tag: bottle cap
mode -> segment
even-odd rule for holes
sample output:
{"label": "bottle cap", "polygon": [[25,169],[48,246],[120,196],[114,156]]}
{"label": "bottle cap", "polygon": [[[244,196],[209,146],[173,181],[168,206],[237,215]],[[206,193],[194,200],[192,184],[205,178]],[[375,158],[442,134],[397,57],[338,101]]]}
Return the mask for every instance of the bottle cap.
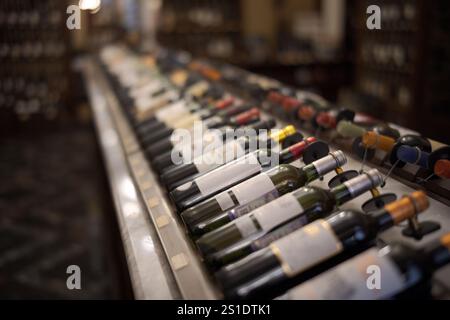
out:
{"label": "bottle cap", "polygon": [[182,86],[186,81],[188,79],[188,75],[186,71],[184,70],[179,69],[171,73],[170,78],[171,82],[178,86]]}
{"label": "bottle cap", "polygon": [[300,105],[300,103],[297,99],[290,97],[286,97],[282,100],[282,104],[284,111],[288,112],[296,107]]}
{"label": "bottle cap", "polygon": [[249,120],[259,117],[260,113],[259,109],[255,107],[253,108],[240,114],[236,116],[235,115],[234,122],[237,124],[241,125],[246,123],[250,121]]}
{"label": "bottle cap", "polygon": [[403,145],[399,147],[397,151],[397,155],[398,159],[404,162],[413,164],[417,163],[420,159],[421,150],[418,148],[405,145]]}
{"label": "bottle cap", "polygon": [[215,103],[215,108],[218,109],[224,109],[228,107],[233,104],[235,100],[234,97],[230,97],[223,99]]}
{"label": "bottle cap", "polygon": [[371,180],[372,182],[372,188],[375,188],[381,185],[383,180],[383,178],[380,172],[376,169],[372,169],[365,173]]}
{"label": "bottle cap", "polygon": [[355,138],[360,137],[366,133],[366,129],[363,128],[349,121],[347,121],[343,120],[338,123],[336,129],[338,133],[342,136],[346,138]]}
{"label": "bottle cap", "polygon": [[437,161],[434,167],[434,173],[438,176],[446,179],[450,179],[450,160],[444,159],[442,159]]}
{"label": "bottle cap", "polygon": [[372,131],[370,131],[365,133],[362,137],[362,141],[363,145],[367,148],[378,149],[388,152],[392,149],[395,143],[395,140],[389,137],[382,135],[380,135]]}
{"label": "bottle cap", "polygon": [[288,149],[291,154],[295,157],[297,157],[301,156],[306,149],[307,149],[308,145],[318,140],[315,139],[317,138],[312,137],[308,137],[302,141],[289,147]]}
{"label": "bottle cap", "polygon": [[426,210],[429,206],[429,202],[426,194],[422,191],[415,191],[415,192],[389,204],[385,205],[384,209],[389,212],[393,219],[396,224],[411,218],[415,215],[420,213]]}
{"label": "bottle cap", "polygon": [[298,111],[298,118],[303,120],[306,121],[310,120],[314,116],[315,112],[314,108],[312,106],[308,105],[303,105],[305,106],[301,106]]}
{"label": "bottle cap", "polygon": [[319,175],[322,176],[335,169],[345,164],[347,160],[343,152],[339,150],[330,153],[326,156],[313,162],[314,167]]}
{"label": "bottle cap", "polygon": [[255,130],[268,130],[274,128],[276,124],[276,121],[272,118],[269,119],[264,121],[259,121],[256,123],[249,127]]}
{"label": "bottle cap", "polygon": [[281,94],[275,91],[271,91],[268,95],[268,98],[267,98],[270,102],[278,104],[279,102],[280,104],[284,96]]}
{"label": "bottle cap", "polygon": [[343,151],[339,150],[337,150],[330,153],[330,155],[334,157],[336,161],[338,167],[341,167],[347,163],[347,159]]}
{"label": "bottle cap", "polygon": [[336,118],[332,116],[329,112],[321,112],[317,115],[316,120],[316,121],[321,127],[326,128],[332,128],[336,126]]}
{"label": "bottle cap", "polygon": [[295,133],[296,131],[295,127],[293,125],[289,125],[280,130],[276,130],[275,132],[271,133],[270,138],[273,140],[277,142],[284,140],[286,137],[291,135]]}
{"label": "bottle cap", "polygon": [[443,245],[441,246],[447,247],[450,251],[450,233],[448,233],[446,234],[440,238],[440,243]]}

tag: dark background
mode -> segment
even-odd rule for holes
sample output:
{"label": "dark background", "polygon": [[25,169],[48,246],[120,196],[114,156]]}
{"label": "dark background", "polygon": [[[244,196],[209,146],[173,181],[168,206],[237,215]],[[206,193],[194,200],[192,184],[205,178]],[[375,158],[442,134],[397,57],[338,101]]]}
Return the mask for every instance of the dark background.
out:
{"label": "dark background", "polygon": [[[142,50],[151,50],[157,44],[189,51],[196,56],[212,58],[238,65],[246,69],[272,77],[299,88],[318,92],[333,102],[418,131],[425,136],[445,143],[449,142],[450,91],[447,86],[450,75],[450,2],[446,0],[235,0],[146,0],[103,0],[99,9],[81,12],[81,30],[68,30],[66,26],[66,7],[79,1],[43,0],[1,0],[0,5],[0,173],[0,298],[128,298],[132,296],[106,177],[81,79],[75,71],[77,58],[114,41],[124,41]],[[65,268],[71,264],[80,264],[87,285],[80,291],[67,291]],[[367,30],[366,25],[366,7],[377,4],[382,10],[381,30]]]}

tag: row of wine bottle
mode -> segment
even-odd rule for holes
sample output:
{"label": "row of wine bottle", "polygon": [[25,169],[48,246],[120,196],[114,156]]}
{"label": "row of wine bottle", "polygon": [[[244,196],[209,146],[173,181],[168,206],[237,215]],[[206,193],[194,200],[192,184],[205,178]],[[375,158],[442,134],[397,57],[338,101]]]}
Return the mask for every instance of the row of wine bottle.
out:
{"label": "row of wine bottle", "polygon": [[[163,51],[151,56],[140,57],[121,47],[108,47],[101,52],[100,59],[150,164],[158,174],[198,251],[226,298],[234,299],[265,298],[295,299],[302,298],[389,298],[428,279],[431,272],[450,261],[449,236],[444,237],[424,253],[396,244],[378,250],[373,247],[380,233],[425,211],[429,205],[426,194],[421,191],[414,192],[398,200],[386,202],[368,213],[355,210],[341,210],[340,206],[368,192],[377,195],[376,188],[383,184],[383,178],[376,168],[352,176],[342,175],[347,159],[341,150],[330,151],[328,145],[314,137],[305,137],[291,125],[277,130],[274,118],[267,118],[245,100],[227,91],[216,76],[199,72],[185,57]],[[364,264],[377,265],[386,275],[382,283],[383,291],[372,292],[365,284],[365,274],[359,270],[354,279],[349,279],[347,271]],[[337,183],[329,189],[308,185],[312,181],[320,179],[334,171]],[[350,112],[338,112],[328,109],[326,115],[337,118],[336,127],[355,116]],[[370,140],[374,133],[349,122],[347,128],[350,133],[362,132],[362,141]],[[204,131],[195,139],[177,140],[178,128],[194,134],[198,126]],[[229,136],[237,129],[258,131],[254,136]],[[201,151],[196,150],[197,145],[213,141],[221,142]],[[291,101],[285,105],[299,107],[303,104]],[[411,272],[419,268],[419,277],[414,277]],[[336,280],[340,282],[329,287],[328,282]],[[308,104],[317,103],[310,98]]]}

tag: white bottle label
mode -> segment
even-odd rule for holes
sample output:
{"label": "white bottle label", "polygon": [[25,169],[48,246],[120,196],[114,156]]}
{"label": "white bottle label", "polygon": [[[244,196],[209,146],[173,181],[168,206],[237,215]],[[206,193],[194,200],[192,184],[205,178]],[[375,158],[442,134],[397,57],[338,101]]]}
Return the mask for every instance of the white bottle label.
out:
{"label": "white bottle label", "polygon": [[160,121],[165,121],[163,120],[171,118],[175,117],[179,117],[185,114],[189,111],[186,108],[186,102],[182,100],[173,103],[164,108],[159,110],[155,113],[155,117]]}
{"label": "white bottle label", "polygon": [[[262,173],[248,180],[241,183],[227,191],[223,192],[215,197],[221,208],[224,211],[236,205],[240,205],[246,204],[270,192],[275,189],[275,187],[272,181],[266,173]],[[236,198],[237,204],[232,201],[230,193]]]}
{"label": "white bottle label", "polygon": [[227,191],[222,192],[215,196],[214,198],[217,202],[221,208],[222,211],[224,211],[235,206],[236,205],[232,198],[230,194],[230,191],[227,190]]}
{"label": "white bottle label", "polygon": [[238,229],[242,237],[242,238],[246,238],[258,232],[258,230],[255,224],[251,218],[250,216],[246,215],[246,216],[239,217],[241,218],[235,220],[235,225]]}
{"label": "white bottle label", "polygon": [[314,222],[272,243],[270,247],[272,251],[280,261],[284,272],[288,276],[294,276],[299,273],[338,253],[342,250],[342,245],[327,222],[321,219]]}
{"label": "white bottle label", "polygon": [[278,226],[283,223],[288,221],[296,216],[300,215],[304,210],[301,205],[292,193],[289,193],[255,210],[252,214],[258,222],[262,230],[268,231]]}
{"label": "white bottle label", "polygon": [[143,86],[141,86],[135,89],[131,89],[130,95],[131,97],[136,99],[141,97],[150,95],[159,90],[163,88],[165,84],[161,82],[153,82]]}
{"label": "white bottle label", "polygon": [[196,166],[199,173],[204,173],[209,171],[233,160],[244,155],[245,151],[242,147],[240,142],[236,140],[228,142],[220,148],[212,150],[194,159],[193,162]]}
{"label": "white bottle label", "polygon": [[228,214],[232,216],[231,217],[235,219],[249,213],[254,210],[276,199],[280,196],[278,192],[278,190],[274,189],[273,190],[269,192],[262,195],[246,204],[237,206],[238,207],[233,208],[231,212]]}
{"label": "white bottle label", "polygon": [[172,99],[176,97],[176,93],[173,91],[168,91],[157,97],[153,98],[149,97],[143,97],[139,99],[136,101],[136,105],[137,109],[141,112],[148,112],[154,110],[152,109],[157,109],[167,103]]}
{"label": "white bottle label", "polygon": [[252,153],[224,165],[194,180],[202,195],[208,195],[244,180],[262,171],[262,168],[256,156]]}
{"label": "white bottle label", "polygon": [[[386,256],[381,254],[376,248],[372,248],[357,256],[344,262],[324,273],[287,292],[285,298],[292,300],[367,300],[386,299],[391,297],[400,292],[405,285],[402,275],[397,268]],[[378,284],[377,281],[376,277],[379,277]]]}
{"label": "white bottle label", "polygon": [[189,129],[193,126],[195,121],[200,121],[200,119],[197,115],[193,114],[183,119],[178,119],[172,123],[170,123],[171,126],[176,129]]}

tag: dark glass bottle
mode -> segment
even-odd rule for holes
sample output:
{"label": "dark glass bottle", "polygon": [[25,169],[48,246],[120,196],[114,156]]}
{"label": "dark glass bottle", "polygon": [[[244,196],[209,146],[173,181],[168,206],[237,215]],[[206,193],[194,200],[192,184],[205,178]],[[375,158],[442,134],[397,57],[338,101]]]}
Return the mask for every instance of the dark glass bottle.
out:
{"label": "dark glass bottle", "polygon": [[[422,249],[416,249],[403,243],[395,243],[380,249],[372,248],[303,283],[285,293],[280,299],[287,300],[375,300],[406,297],[411,293],[427,284],[434,272],[440,268],[450,263],[450,232]],[[367,279],[372,274],[366,272],[373,266],[378,267],[380,276],[379,286],[375,289],[367,287]]]}
{"label": "dark glass bottle", "polygon": [[234,97],[228,97],[212,103],[207,103],[203,104],[201,103],[189,102],[189,100],[183,99],[184,105],[178,109],[170,110],[171,105],[156,112],[154,116],[145,123],[137,128],[137,132],[139,136],[144,136],[157,129],[170,126],[170,121],[176,118],[182,111],[183,114],[198,113],[202,121],[203,120],[212,117],[221,111],[232,106],[236,100]]}
{"label": "dark glass bottle", "polygon": [[429,204],[425,193],[418,191],[369,214],[350,210],[340,212],[324,220],[320,219],[274,242],[268,247],[252,254],[241,260],[225,267],[216,273],[216,278],[224,291],[225,297],[242,299],[253,298],[267,298],[276,296],[288,289],[316,275],[323,266],[330,268],[339,262],[339,257],[347,258],[360,252],[373,242],[378,233],[387,229],[425,210]]}
{"label": "dark glass bottle", "polygon": [[[216,229],[236,219],[244,214],[265,204],[264,201],[269,201],[277,198],[287,193],[295,190],[345,164],[347,159],[342,151],[334,151],[327,156],[308,165],[298,168],[288,164],[283,164],[264,173],[262,173],[232,188],[202,202],[188,209],[181,214],[182,219],[192,234],[196,236],[204,234]],[[229,211],[231,208],[240,206],[240,211]]]}
{"label": "dark glass bottle", "polygon": [[[140,142],[143,147],[146,148],[158,142],[171,139],[171,135],[175,129],[182,128],[189,129],[197,121],[202,121],[202,117],[196,114],[191,114],[191,115],[182,119],[174,123],[169,127],[165,127],[157,131],[151,132],[140,138]],[[225,117],[218,114],[218,115],[203,120],[206,128],[216,128],[226,124],[225,119],[233,115],[229,114]],[[232,114],[235,115],[248,111],[253,107],[250,105],[240,105],[235,107],[229,108],[228,112],[233,111],[239,111]],[[254,117],[246,120],[254,120]]]}
{"label": "dark glass bottle", "polygon": [[[338,206],[380,185],[382,181],[381,175],[375,168],[368,172],[352,179],[330,190],[310,186],[301,188],[296,191],[287,194],[203,236],[197,240],[196,244],[201,253],[205,256],[212,254],[235,244],[247,238],[255,240],[261,237],[288,222],[295,219],[300,220],[300,226],[305,225],[312,221],[323,217],[329,214]],[[256,250],[252,247],[249,248],[245,247],[245,250],[240,249],[237,253],[234,249],[226,254],[218,263],[222,263],[228,260],[230,255],[234,258],[241,257],[248,254],[248,250]]]}
{"label": "dark glass bottle", "polygon": [[291,162],[301,157],[309,144],[316,141],[315,137],[310,137],[278,153],[270,149],[263,149],[257,150],[235,160],[225,164],[205,174],[174,189],[170,194],[173,201],[181,212],[182,211],[218,193],[273,167],[277,163],[283,164]]}
{"label": "dark glass bottle", "polygon": [[[174,153],[178,159],[183,159],[183,149],[177,146],[175,148],[160,155],[155,157],[151,163],[152,167],[159,173],[163,172],[165,176],[161,176],[161,181],[168,186],[168,190],[175,183],[192,175],[199,173],[193,165],[192,163],[188,163],[174,164],[172,160]],[[225,141],[228,137],[232,129],[233,134],[236,131],[229,125],[219,128],[215,131],[209,131],[202,137],[203,141]],[[271,130],[276,124],[275,119],[271,118],[267,120],[261,120],[253,124],[235,130],[242,130],[243,133],[248,129],[255,130],[259,135],[259,130]],[[245,140],[243,144],[245,148]]]}
{"label": "dark glass bottle", "polygon": [[[249,136],[244,136],[237,139],[233,139],[218,147],[193,159],[187,163],[176,165],[164,172],[161,176],[161,181],[167,186],[168,190],[172,190],[176,186],[180,185],[180,182],[195,175],[201,175],[235,159],[234,157],[226,157],[226,153],[234,149],[239,150],[235,153],[238,157],[240,149],[245,153],[252,151],[256,148],[273,148],[278,146],[288,137],[293,136],[296,132],[295,128],[291,125],[290,125],[281,130],[278,130],[271,134],[269,138]],[[222,156],[223,161],[208,161],[208,165],[205,165],[204,159],[216,157],[217,156]],[[183,159],[183,154],[181,149],[176,155],[178,159]],[[225,139],[227,139],[227,133],[225,133]],[[170,155],[172,161],[173,154]]]}
{"label": "dark glass bottle", "polygon": [[[258,108],[253,108],[249,110],[230,118],[215,117],[204,121],[203,126],[207,129],[221,128],[225,126],[230,126],[236,128],[247,124],[252,123],[259,121],[260,112]],[[173,149],[176,144],[173,141],[172,137],[159,141],[147,147],[145,151],[147,156],[148,157],[153,159],[162,154]]]}

